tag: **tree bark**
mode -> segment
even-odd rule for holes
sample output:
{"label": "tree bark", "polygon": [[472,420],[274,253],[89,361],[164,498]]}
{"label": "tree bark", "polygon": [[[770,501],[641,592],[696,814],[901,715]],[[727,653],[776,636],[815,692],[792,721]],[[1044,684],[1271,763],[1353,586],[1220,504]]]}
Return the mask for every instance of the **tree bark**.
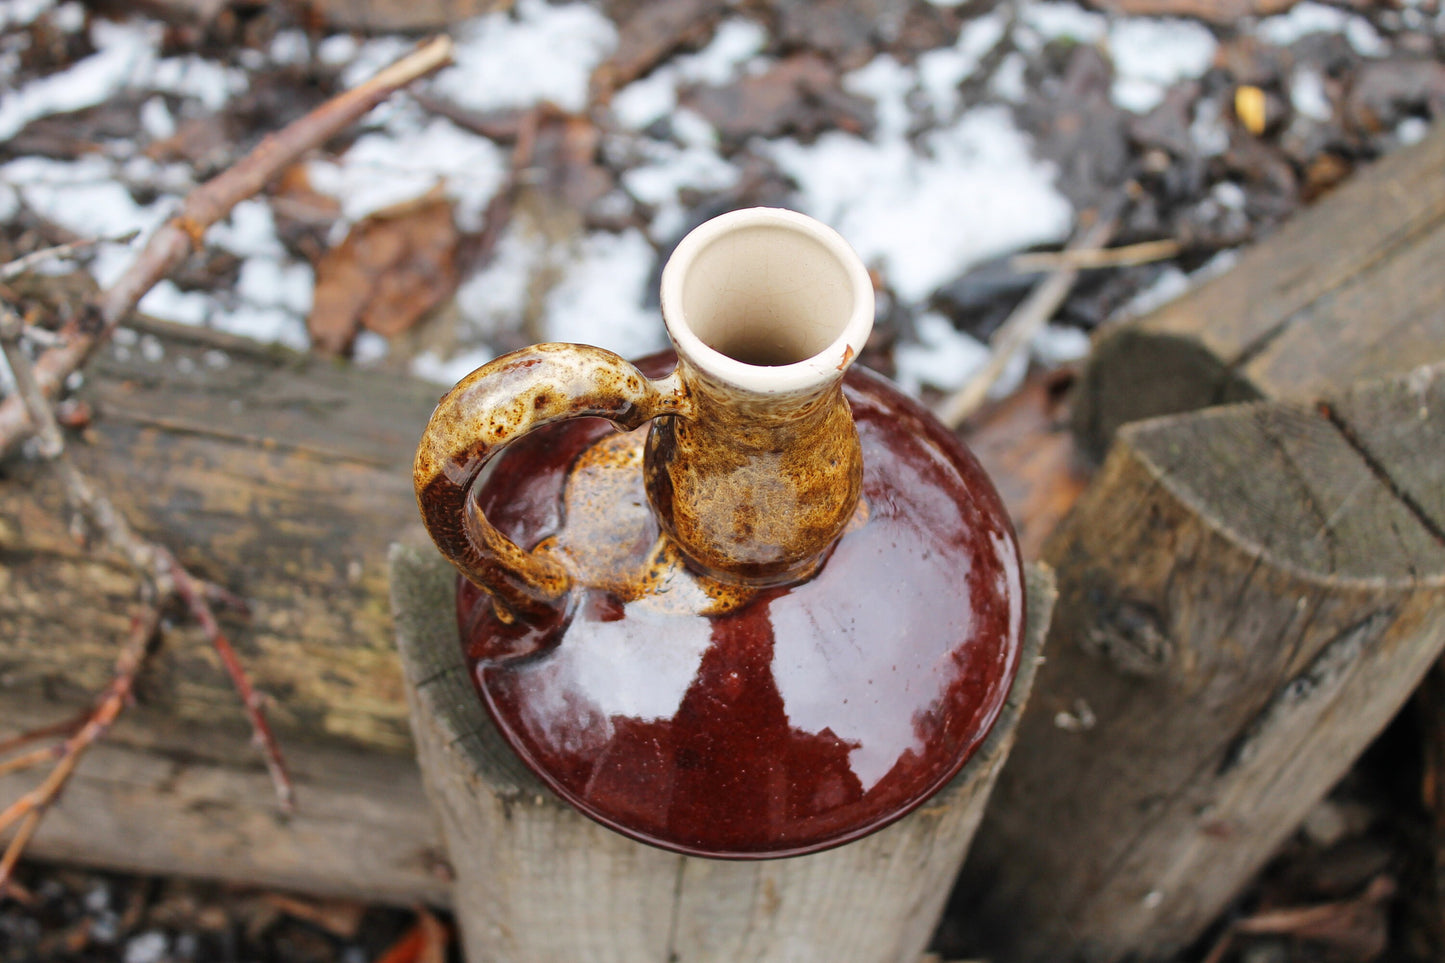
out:
{"label": "tree bark", "polygon": [[979,948],[998,959],[1056,961],[1073,953],[1091,961],[1164,957],[1195,939],[1396,713],[1445,644],[1445,365],[1359,387],[1310,406],[1259,402],[1140,422],[1124,427],[1098,476],[1044,550],[1059,575],[1059,600],[1048,658],[957,896],[971,911]]}

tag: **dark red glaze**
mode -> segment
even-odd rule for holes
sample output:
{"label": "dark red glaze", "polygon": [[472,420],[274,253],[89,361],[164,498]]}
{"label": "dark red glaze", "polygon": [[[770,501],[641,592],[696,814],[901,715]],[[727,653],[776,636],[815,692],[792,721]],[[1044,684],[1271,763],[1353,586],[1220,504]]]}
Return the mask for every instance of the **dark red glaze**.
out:
{"label": "dark red glaze", "polygon": [[[864,836],[909,812],[948,781],[982,742],[1002,707],[1016,668],[1025,603],[1017,545],[999,497],[973,457],[927,413],[876,376],[853,369],[844,382],[863,446],[867,521],[845,533],[817,575],[802,584],[758,590],[748,602],[722,615],[665,614],[596,589],[581,589],[552,626],[528,627],[500,623],[482,592],[463,579],[457,607],[473,677],[500,731],[528,765],[557,793],[589,816],[636,839],[687,854],[731,858],[779,857],[815,851]],[[496,526],[523,547],[533,545],[562,526],[561,488],[576,456],[613,429],[591,418],[537,431],[503,451],[480,492],[481,505]],[[655,523],[633,503],[639,557],[656,536]],[[658,356],[640,365],[651,376],[670,370],[670,356]]]}

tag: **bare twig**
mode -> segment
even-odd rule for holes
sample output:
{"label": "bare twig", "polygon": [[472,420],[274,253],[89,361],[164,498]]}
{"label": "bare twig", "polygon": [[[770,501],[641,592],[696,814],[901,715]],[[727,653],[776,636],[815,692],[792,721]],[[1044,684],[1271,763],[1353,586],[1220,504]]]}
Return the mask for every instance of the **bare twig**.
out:
{"label": "bare twig", "polygon": [[159,610],[153,606],[133,617],[130,633],[118,656],[114,676],[97,701],[85,724],[62,744],[57,764],[37,787],[14,802],[0,816],[0,834],[18,822],[18,828],[0,859],[0,894],[4,893],[9,878],[20,855],[46,812],[59,796],[85,751],[98,740],[113,723],[128,702],[135,679],[160,620]]}
{"label": "bare twig", "polygon": [[1064,269],[1090,270],[1106,268],[1135,266],[1176,257],[1183,247],[1176,239],[1161,239],[1113,248],[1083,249],[1021,254],[1010,259],[1010,266],[1017,272],[1026,273]]}
{"label": "bare twig", "polygon": [[120,236],[107,238],[87,238],[38,250],[22,256],[0,266],[0,282],[7,281],[20,275],[47,261],[67,258],[87,247],[102,243],[127,243],[135,238],[139,231],[133,231]]}
{"label": "bare twig", "polygon": [[63,752],[63,743],[45,746],[0,762],[0,775],[5,775],[9,773],[19,771],[51,761],[59,757]]}
{"label": "bare twig", "polygon": [[0,755],[8,754],[28,744],[55,736],[69,736],[79,729],[85,722],[89,715],[89,710],[85,710],[70,719],[24,732],[0,741]]}
{"label": "bare twig", "polygon": [[227,637],[222,633],[210,604],[211,596],[230,602],[241,602],[228,592],[192,576],[167,549],[139,537],[106,497],[97,490],[65,454],[63,436],[48,402],[39,394],[29,361],[17,345],[22,322],[12,308],[0,302],[0,346],[10,363],[20,397],[31,406],[42,453],[59,473],[69,504],[91,522],[104,538],[154,583],[156,593],[162,600],[175,596],[183,601],[215,648],[241,698],[253,730],[254,739],[265,760],[283,810],[290,812],[295,806],[294,789],[276,741],[264,714],[264,702],[252,687]]}
{"label": "bare twig", "polygon": [[[194,190],[186,199],[179,214],[156,231],[127,271],[99,297],[98,316],[87,325],[78,325],[65,345],[46,351],[35,364],[35,381],[43,398],[56,395],[67,376],[75,371],[156,283],[199,246],[205,231],[304,155],[350,125],[398,89],[450,62],[452,51],[451,41],[443,36],[429,42],[359,86],[334,97],[310,113],[268,137],[232,167]],[[22,399],[13,397],[0,402],[0,455],[38,427]]]}
{"label": "bare twig", "polygon": [[240,697],[252,727],[254,740],[267,766],[281,806],[287,813],[295,810],[294,788],[276,740],[264,713],[264,699],[252,686],[231,644],[220,628],[208,600],[207,584],[196,579],[166,550],[159,549],[159,565],[170,574],[176,591],[217,652]]}
{"label": "bare twig", "polygon": [[[1037,285],[1023,303],[1017,307],[990,339],[991,356],[986,364],[960,389],[942,402],[937,409],[939,419],[951,428],[956,428],[979,408],[1013,356],[1025,348],[1054,314],[1068,295],[1078,277],[1077,268],[1058,267]],[[1093,221],[1072,239],[1065,250],[1072,251],[1095,250],[1107,244],[1116,226],[1116,217],[1110,213],[1096,215]]]}

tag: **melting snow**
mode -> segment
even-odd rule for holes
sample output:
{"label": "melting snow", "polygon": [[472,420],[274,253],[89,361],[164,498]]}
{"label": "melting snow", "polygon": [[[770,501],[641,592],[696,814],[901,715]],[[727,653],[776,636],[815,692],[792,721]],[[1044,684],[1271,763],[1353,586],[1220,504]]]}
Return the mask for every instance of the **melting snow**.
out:
{"label": "melting snow", "polygon": [[467,21],[452,32],[456,43],[455,64],[436,75],[433,82],[437,92],[463,106],[478,110],[528,106],[545,100],[571,112],[585,109],[591,72],[616,47],[616,28],[598,8],[581,2],[553,7],[542,0],[518,0],[513,15],[501,12]]}
{"label": "melting snow", "polygon": [[153,65],[161,31],[160,24],[118,24],[98,19],[91,27],[91,40],[97,51],[67,69],[30,82],[18,89],[8,91],[0,97],[0,140],[8,140],[32,120],[55,113],[77,110],[100,104],[143,75]]}
{"label": "melting snow", "polygon": [[723,86],[733,79],[760,54],[768,39],[766,30],[751,20],[733,19],[719,24],[711,41],[697,53],[678,57],[618,91],[612,98],[611,107],[614,115],[623,126],[639,130],[671,113],[677,106],[678,89],[688,84]]}
{"label": "melting snow", "polygon": [[1033,158],[1027,138],[1016,129],[1006,108],[989,106],[967,111],[955,124],[926,133],[919,139],[920,153],[901,137],[896,119],[880,124],[878,144],[836,131],[825,134],[809,147],[787,139],[768,148],[783,169],[799,182],[803,210],[836,228],[852,243],[866,262],[883,267],[894,290],[907,302],[918,303],[972,265],[1025,246],[1064,239],[1072,222],[1072,208],[1053,186],[1053,167]]}
{"label": "melting snow", "polygon": [[547,340],[590,343],[628,357],[640,356],[662,348],[666,342],[661,321],[656,309],[643,309],[656,252],[640,231],[629,230],[620,234],[598,232],[583,238],[567,276],[547,296],[544,330]]}
{"label": "melting snow", "polygon": [[1108,43],[1116,74],[1113,87],[1113,99],[1119,106],[1137,113],[1146,113],[1161,102],[1168,87],[1178,81],[1201,76],[1211,66],[1217,46],[1214,36],[1205,26],[1191,20],[1138,18],[1116,21],[1109,30]]}
{"label": "melting snow", "polygon": [[308,167],[312,187],[340,201],[344,218],[353,222],[392,205],[418,198],[440,183],[455,205],[455,218],[463,230],[479,230],[485,207],[504,179],[507,163],[503,152],[492,141],[463,130],[443,118],[434,118],[410,136],[398,137],[379,131],[362,136],[338,161],[313,161]]}
{"label": "melting snow", "polygon": [[1068,2],[1039,2],[1021,4],[1019,11],[1019,19],[1045,40],[1067,39],[1082,43],[1093,44],[1103,40],[1107,32],[1108,23],[1105,17]]}

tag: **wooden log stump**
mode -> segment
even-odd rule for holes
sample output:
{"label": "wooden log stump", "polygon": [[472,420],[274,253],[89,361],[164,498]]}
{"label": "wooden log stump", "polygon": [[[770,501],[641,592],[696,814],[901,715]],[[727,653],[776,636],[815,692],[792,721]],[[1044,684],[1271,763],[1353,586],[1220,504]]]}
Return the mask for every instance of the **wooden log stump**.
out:
{"label": "wooden log stump", "polygon": [[1003,714],[985,743],[956,779],[909,817],[863,840],[821,854],[761,862],[727,862],[684,857],[637,843],[601,827],[561,802],[516,760],[490,722],[466,672],[453,614],[454,570],[433,552],[398,548],[392,555],[393,603],[422,769],[458,876],[453,898],[469,959],[488,963],[727,961],[916,961],[926,945],[1010,744],[1020,711],[1028,694],[1054,594],[1048,570],[1034,566],[1028,570],[1028,628],[1021,666]]}
{"label": "wooden log stump", "polygon": [[[253,611],[249,621],[221,616],[257,688],[271,697],[269,713],[296,780],[300,811],[282,817],[235,692],[207,640],[190,624],[170,628],[139,680],[138,703],[84,760],[70,786],[27,850],[30,855],[135,871],[201,876],[403,903],[443,901],[448,891],[439,839],[427,809],[411,744],[388,606],[385,549],[411,528],[423,544],[410,477],[413,449],[441,390],[433,384],[309,358],[218,333],[137,320],[123,342],[104,347],[87,370],[83,395],[96,411],[94,424],[71,440],[70,454],[140,532],[172,549],[186,566],[244,596]],[[73,716],[109,681],[135,596],[137,580],[123,563],[76,540],[55,476],[36,461],[13,457],[0,467],[0,738]],[[0,807],[34,787],[38,773],[0,775]]]}
{"label": "wooden log stump", "polygon": [[1101,332],[1074,402],[1074,423],[1087,452],[1100,456],[1120,426],[1135,420],[1226,403],[1259,399],[1307,401],[1349,383],[1403,374],[1422,362],[1440,359],[1445,341],[1445,270],[1445,177],[1445,126],[1425,140],[1363,170],[1323,202],[1298,214],[1272,237],[1247,251],[1232,270],[1146,317]]}
{"label": "wooden log stump", "polygon": [[1002,961],[1110,960],[1163,957],[1195,940],[1394,715],[1445,645],[1445,370],[1444,365],[1345,391],[1312,406],[1257,402],[1134,423],[1122,429],[1100,473],[1044,550],[1059,575],[1059,599],[1047,661],[956,897],[971,913],[978,950]]}

